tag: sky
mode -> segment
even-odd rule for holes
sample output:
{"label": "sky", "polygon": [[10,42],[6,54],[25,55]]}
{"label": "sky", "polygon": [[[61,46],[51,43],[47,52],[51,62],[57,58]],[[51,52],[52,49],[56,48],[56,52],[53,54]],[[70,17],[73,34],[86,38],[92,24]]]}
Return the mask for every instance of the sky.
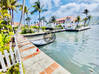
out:
{"label": "sky", "polygon": [[[57,16],[55,17],[59,18],[67,16],[76,16],[74,17],[79,16],[83,16],[85,15],[81,13],[85,10],[83,9],[88,9],[89,11],[89,15],[95,16],[99,16],[99,0],[40,0],[41,4],[42,7],[43,5],[46,10],[47,8],[47,12],[45,12],[41,13],[41,16],[45,16],[48,20],[51,16]],[[26,4],[27,7],[31,7],[31,5],[33,5],[35,1],[38,1],[36,0],[26,0],[25,4]],[[37,21],[38,17],[38,13],[34,13],[36,14],[30,15],[30,16],[32,20],[30,21]],[[20,11],[18,11],[15,15],[15,21],[18,22],[19,20],[20,15]],[[34,9],[32,8],[29,10],[31,11]],[[21,3],[21,0],[20,1]]]}

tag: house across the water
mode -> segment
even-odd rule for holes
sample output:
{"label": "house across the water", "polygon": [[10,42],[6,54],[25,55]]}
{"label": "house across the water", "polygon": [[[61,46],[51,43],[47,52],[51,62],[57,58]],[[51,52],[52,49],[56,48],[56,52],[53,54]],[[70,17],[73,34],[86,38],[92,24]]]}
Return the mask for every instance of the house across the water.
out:
{"label": "house across the water", "polygon": [[71,23],[75,23],[76,19],[75,17],[71,16],[67,16],[62,18],[56,19],[56,24],[60,24]]}

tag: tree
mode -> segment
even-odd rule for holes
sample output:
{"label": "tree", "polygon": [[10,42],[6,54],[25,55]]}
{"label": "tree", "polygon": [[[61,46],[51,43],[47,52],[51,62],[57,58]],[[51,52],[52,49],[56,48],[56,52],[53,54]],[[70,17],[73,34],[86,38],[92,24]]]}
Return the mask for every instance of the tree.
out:
{"label": "tree", "polygon": [[16,11],[16,7],[20,6],[19,5],[17,2],[17,0],[10,0],[10,4],[9,8],[10,8],[12,12],[11,16],[12,14],[12,19],[11,24],[15,24],[13,23],[14,21],[14,11]]}
{"label": "tree", "polygon": [[53,15],[50,19],[49,23],[54,23],[54,26],[57,26],[55,25],[56,21],[56,17],[54,16]]}
{"label": "tree", "polygon": [[[25,20],[26,14],[28,18],[29,9],[25,6],[24,7],[24,23],[25,25]],[[20,9],[18,10],[22,11],[23,9],[23,5],[20,5]]]}
{"label": "tree", "polygon": [[88,19],[86,16],[83,20],[84,20],[84,28]]}
{"label": "tree", "polygon": [[77,28],[81,19],[80,16],[77,16],[77,20],[75,21],[79,22],[77,24]]}
{"label": "tree", "polygon": [[[24,14],[28,14],[28,10],[27,6],[24,6]],[[20,5],[20,9],[18,9],[22,11],[23,7],[23,6],[24,5]]]}
{"label": "tree", "polygon": [[88,16],[89,10],[87,9],[85,9],[83,13],[87,16],[86,17]]}
{"label": "tree", "polygon": [[30,22],[31,18],[29,17],[28,16],[25,20],[27,21],[27,25],[30,25]]}
{"label": "tree", "polygon": [[50,23],[54,23],[55,25],[56,21],[56,17],[54,16],[52,16],[50,20]]}
{"label": "tree", "polygon": [[90,14],[88,17],[88,26],[89,24],[89,23],[92,17]]}
{"label": "tree", "polygon": [[25,2],[25,0],[23,0],[22,8],[20,20],[18,29],[20,29],[20,26],[22,22],[24,14]]}
{"label": "tree", "polygon": [[12,17],[11,24],[12,24],[14,16],[14,12],[13,14],[14,10],[16,11],[16,7],[18,7],[18,5],[17,0],[1,0],[0,3],[0,5],[1,9],[5,10],[9,10],[11,17],[12,15],[11,19]]}
{"label": "tree", "polygon": [[44,16],[40,18],[40,21],[44,22],[42,23],[43,25],[45,21],[46,24],[47,23],[46,18]]}
{"label": "tree", "polygon": [[33,14],[36,12],[40,13],[39,14],[39,28],[40,26],[40,22],[41,14],[40,16],[41,12],[43,12],[47,11],[47,9],[43,9],[43,5],[42,7],[39,0],[37,2],[36,1],[32,7],[35,9],[30,13]]}

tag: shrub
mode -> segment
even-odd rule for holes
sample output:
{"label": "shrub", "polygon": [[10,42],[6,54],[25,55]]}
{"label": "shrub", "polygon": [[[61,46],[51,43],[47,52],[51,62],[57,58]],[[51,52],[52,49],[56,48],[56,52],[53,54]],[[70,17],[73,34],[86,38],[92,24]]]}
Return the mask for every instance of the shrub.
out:
{"label": "shrub", "polygon": [[37,29],[39,29],[39,26],[32,26],[32,28]]}
{"label": "shrub", "polygon": [[47,27],[43,26],[40,28],[44,31],[46,28]]}
{"label": "shrub", "polygon": [[63,29],[62,25],[60,24],[56,26],[56,28],[61,29]]}
{"label": "shrub", "polygon": [[8,69],[7,74],[20,74],[19,69],[19,64],[17,64]]}
{"label": "shrub", "polygon": [[24,28],[23,30],[22,28],[21,34],[33,33],[34,33],[34,30],[33,32],[31,28],[27,29],[29,28]]}
{"label": "shrub", "polygon": [[5,49],[8,50],[9,50],[9,43],[11,40],[12,35],[11,37],[12,34],[13,36],[13,32],[6,33],[2,32],[1,34],[0,32],[0,52],[1,50],[2,54]]}

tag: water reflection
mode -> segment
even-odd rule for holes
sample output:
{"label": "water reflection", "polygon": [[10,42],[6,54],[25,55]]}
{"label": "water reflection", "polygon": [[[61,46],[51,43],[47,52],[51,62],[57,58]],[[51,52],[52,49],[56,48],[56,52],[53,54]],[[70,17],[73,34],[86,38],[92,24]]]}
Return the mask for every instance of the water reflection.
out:
{"label": "water reflection", "polygon": [[97,26],[94,26],[92,29],[80,32],[75,32],[77,33],[71,32],[67,32],[57,33],[57,38],[55,42],[49,45],[42,47],[41,48],[42,52],[43,51],[55,60],[65,68],[69,70],[72,74],[99,74],[99,30]]}

